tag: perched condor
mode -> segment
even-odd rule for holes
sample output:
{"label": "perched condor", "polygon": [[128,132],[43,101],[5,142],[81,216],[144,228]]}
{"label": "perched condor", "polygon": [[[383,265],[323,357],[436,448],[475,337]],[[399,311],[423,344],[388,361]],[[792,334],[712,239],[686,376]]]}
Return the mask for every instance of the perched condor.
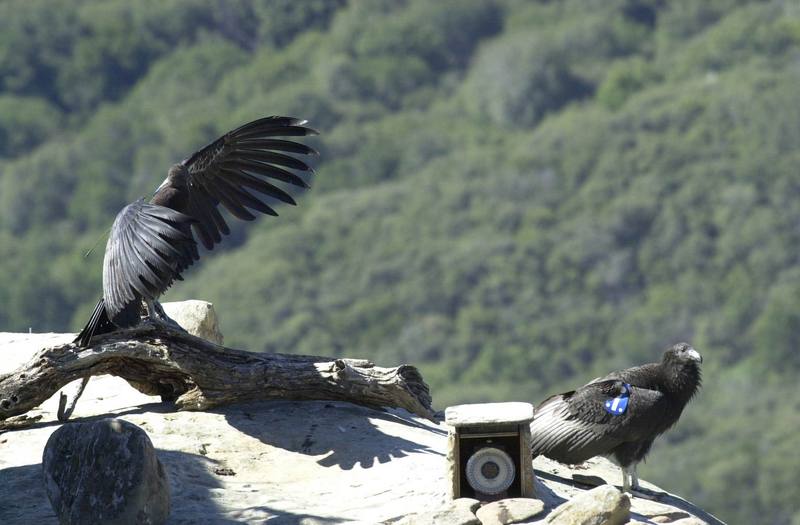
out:
{"label": "perched condor", "polygon": [[255,218],[253,211],[275,216],[276,212],[256,194],[294,205],[295,201],[288,193],[272,183],[270,179],[306,188],[306,181],[291,170],[312,171],[308,165],[294,155],[317,154],[311,147],[281,137],[315,135],[316,131],[305,126],[305,121],[287,117],[273,116],[256,120],[227,133],[172,167],[148,203],[141,199],[121,209],[112,226],[105,251],[103,267],[103,296],[97,304],[87,324],[74,340],[79,346],[87,346],[93,336],[140,324],[144,306],[146,317],[155,322],[170,323],[157,300],[199,256],[196,236],[206,249],[212,249],[230,230],[218,208],[220,204],[236,218],[249,221]]}
{"label": "perched condor", "polygon": [[655,438],[673,426],[678,420],[686,404],[696,393],[701,384],[700,354],[687,343],[678,343],[664,352],[661,362],[642,365],[611,373],[575,390],[549,397],[535,409],[531,430],[532,455],[542,455],[563,463],[578,464],[598,455],[607,456],[621,466],[623,479],[623,492],[639,488],[636,466],[648,453]]}

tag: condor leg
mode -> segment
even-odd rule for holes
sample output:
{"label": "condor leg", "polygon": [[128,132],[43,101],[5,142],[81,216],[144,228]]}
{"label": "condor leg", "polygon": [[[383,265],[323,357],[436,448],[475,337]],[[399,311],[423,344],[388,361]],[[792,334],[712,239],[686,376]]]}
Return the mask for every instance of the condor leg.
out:
{"label": "condor leg", "polygon": [[184,332],[186,331],[178,323],[168,316],[161,305],[158,301],[145,301],[147,310],[147,318],[156,325],[160,325]]}

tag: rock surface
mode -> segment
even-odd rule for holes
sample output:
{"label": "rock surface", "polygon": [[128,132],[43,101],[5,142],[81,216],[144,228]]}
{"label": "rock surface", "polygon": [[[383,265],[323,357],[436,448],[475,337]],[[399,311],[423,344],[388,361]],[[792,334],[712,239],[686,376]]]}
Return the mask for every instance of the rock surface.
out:
{"label": "rock surface", "polygon": [[[594,486],[605,484],[612,485],[619,489],[622,481],[619,467],[602,457],[593,458],[583,464],[570,467],[543,457],[536,457],[533,463],[537,475],[536,486],[536,496],[544,501],[546,508],[551,509],[584,493]],[[653,498],[647,499],[639,497],[631,497],[631,522],[656,523],[674,523],[690,517],[698,521],[692,525],[725,525],[719,519],[679,497],[668,493],[662,489],[640,478],[641,486],[654,494]],[[538,520],[531,523],[540,523]]]}
{"label": "rock surface", "polygon": [[[132,389],[122,378],[104,376],[92,378],[72,417],[79,422],[99,417],[116,417],[140,426],[147,432],[166,471],[172,497],[168,524],[250,524],[426,523],[453,504],[447,500],[448,480],[446,472],[447,426],[416,418],[403,411],[382,412],[339,402],[308,402],[274,401],[236,405],[209,412],[175,412],[172,406]],[[0,433],[0,523],[7,525],[54,525],[58,523],[42,483],[41,454],[50,435],[62,426],[56,419],[58,393],[29,415],[43,417],[31,427]],[[605,459],[594,459],[575,469],[536,457],[536,496],[544,502],[545,512],[524,523],[544,523],[552,509],[588,490],[586,479],[620,485],[620,470]],[[672,523],[694,516],[711,525],[722,523],[680,498],[664,493],[658,502],[632,497],[630,519],[655,524],[653,518]],[[41,347],[69,341],[75,334],[0,334],[0,375],[25,363]],[[472,502],[458,502],[459,509],[471,512]],[[576,472],[586,476],[582,483],[573,478]],[[643,481],[645,487],[655,491],[662,490]]]}
{"label": "rock surface", "polygon": [[67,424],[52,433],[45,446],[42,463],[45,490],[55,512],[62,524],[102,523],[107,524],[163,524],[166,520],[170,509],[169,486],[163,466],[157,459],[152,443],[143,430],[127,421],[116,419],[104,419],[93,421]]}
{"label": "rock surface", "polygon": [[186,300],[186,301],[163,303],[162,306],[166,314],[174,320],[189,333],[205,339],[214,343],[221,345],[223,344],[223,337],[219,327],[219,321],[215,310],[212,303],[206,301],[196,300]]}
{"label": "rock surface", "polygon": [[503,500],[492,502],[483,506],[477,510],[476,515],[482,525],[501,525],[522,523],[531,520],[543,512],[545,508],[544,504],[541,500],[529,498],[509,498]]}
{"label": "rock surface", "polygon": [[579,495],[564,503],[551,512],[547,518],[547,523],[557,525],[623,525],[629,521],[631,504],[628,496],[610,485],[602,485]]}
{"label": "rock surface", "polygon": [[399,525],[482,525],[481,521],[476,517],[475,512],[479,509],[481,503],[477,500],[469,498],[458,498],[446,503],[440,510],[430,513],[418,513],[412,514],[396,522]]}

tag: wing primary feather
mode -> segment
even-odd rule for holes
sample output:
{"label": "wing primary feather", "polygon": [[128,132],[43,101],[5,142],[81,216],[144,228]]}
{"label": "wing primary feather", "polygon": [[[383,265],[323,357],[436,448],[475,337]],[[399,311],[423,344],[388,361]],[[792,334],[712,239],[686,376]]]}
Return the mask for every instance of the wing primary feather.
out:
{"label": "wing primary feather", "polygon": [[261,128],[256,128],[245,131],[230,133],[236,139],[242,139],[260,137],[304,136],[311,136],[320,134],[317,130],[308,127],[291,125],[287,126],[265,126]]}
{"label": "wing primary feather", "polygon": [[[147,223],[150,221],[142,221],[142,227],[150,233],[148,239],[151,257],[159,263],[159,271],[174,271],[178,268],[183,269],[199,258],[196,248],[196,244],[190,235],[179,230],[169,231],[159,230],[157,226]],[[171,236],[173,243],[166,240]]]}
{"label": "wing primary feather", "polygon": [[208,189],[211,195],[219,199],[222,205],[232,214],[241,220],[250,221],[254,220],[255,216],[248,211],[238,202],[234,196],[230,194],[224,184],[217,178],[210,178],[205,181],[205,185]]}
{"label": "wing primary feather", "polygon": [[[206,249],[212,249],[214,245],[214,240],[212,232],[207,223],[202,220],[199,220],[191,226],[200,239],[201,242]],[[188,206],[191,213],[196,217],[202,217],[198,211],[196,201],[190,197]],[[218,234],[215,229],[215,233]]]}
{"label": "wing primary feather", "polygon": [[239,185],[247,187],[291,205],[296,205],[294,198],[286,192],[268,182],[241,171],[229,169],[221,169],[221,174],[226,178]]}
{"label": "wing primary feather", "polygon": [[313,148],[302,143],[277,139],[249,139],[242,141],[237,141],[234,153],[265,150],[272,151],[281,151],[291,153],[315,156],[319,156],[319,152]]}
{"label": "wing primary feather", "polygon": [[[147,236],[139,234],[140,240],[146,244],[146,248],[141,249],[146,255],[145,262],[150,269],[155,272],[159,280],[164,280],[163,274],[174,271],[175,262],[183,258],[185,254],[166,241],[156,232],[149,230],[143,225]],[[165,258],[169,256],[162,255],[162,251],[169,251],[172,253],[173,262]]]}
{"label": "wing primary feather", "polygon": [[267,116],[248,122],[229,132],[229,135],[236,135],[258,127],[273,127],[296,126],[305,124],[308,121],[292,117],[280,116]]}
{"label": "wing primary feather", "polygon": [[245,160],[250,160],[282,166],[301,171],[309,171],[313,172],[313,169],[307,164],[301,160],[291,156],[280,153],[270,151],[250,150],[237,150],[232,150],[231,159],[235,159],[239,158]]}
{"label": "wing primary feather", "polygon": [[226,235],[230,234],[230,229],[223,217],[217,208],[218,200],[213,198],[204,188],[197,193],[199,203],[202,207],[203,212],[210,218],[215,228],[216,237],[215,242],[220,242],[221,238],[220,233]]}
{"label": "wing primary feather", "polygon": [[229,195],[236,199],[236,202],[251,209],[253,209],[269,215],[277,216],[277,214],[274,210],[244,189],[235,184],[233,184],[223,178],[220,178],[215,181],[217,185],[225,188]]}
{"label": "wing primary feather", "polygon": [[169,208],[145,203],[141,199],[123,209],[115,221],[106,251],[103,280],[106,309],[113,322],[119,326],[135,323],[138,318],[138,302],[141,298],[155,299],[171,285],[177,275],[197,259],[197,246],[188,229],[190,224],[200,224],[190,216]]}
{"label": "wing primary feather", "polygon": [[318,155],[314,148],[293,140],[281,138],[315,135],[317,131],[307,126],[307,121],[291,117],[271,116],[248,122],[218,138],[186,158],[180,163],[188,172],[187,184],[189,189],[189,196],[185,211],[197,221],[192,226],[196,239],[209,250],[231,231],[219,209],[220,205],[238,219],[250,221],[256,219],[256,212],[271,215],[278,215],[271,203],[262,200],[261,194],[292,205],[296,204],[294,197],[282,188],[266,180],[271,179],[303,188],[309,188],[307,179],[290,170],[313,173],[313,166],[294,155]]}
{"label": "wing primary feather", "polygon": [[227,159],[219,165],[221,168],[234,169],[238,169],[251,174],[269,177],[303,188],[309,188],[308,184],[300,177],[289,171],[273,165],[245,159]]}
{"label": "wing primary feather", "polygon": [[133,228],[131,228],[131,236],[130,252],[133,257],[126,262],[129,270],[136,278],[129,277],[130,285],[134,287],[139,294],[148,299],[155,299],[163,292],[164,282],[169,279],[160,275],[153,269],[147,256],[149,255],[152,249],[149,245],[147,239],[143,237],[141,230]]}

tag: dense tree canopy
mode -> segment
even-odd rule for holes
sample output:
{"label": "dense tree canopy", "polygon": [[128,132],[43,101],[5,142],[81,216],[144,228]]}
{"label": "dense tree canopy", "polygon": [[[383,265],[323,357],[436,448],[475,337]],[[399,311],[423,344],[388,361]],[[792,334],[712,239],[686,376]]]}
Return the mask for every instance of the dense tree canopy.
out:
{"label": "dense tree canopy", "polygon": [[800,11],[792,2],[728,0],[407,1],[168,1],[82,0],[55,7],[44,0],[9,0],[0,9],[0,330],[78,330],[99,296],[104,233],[123,204],[155,190],[170,165],[228,129],[266,114],[306,117],[324,134],[312,143],[321,153],[312,190],[297,209],[280,207],[281,217],[234,227],[230,238],[163,299],[203,298],[216,303],[227,344],[255,350],[369,357],[388,365],[410,361],[422,368],[439,408],[455,402],[539,399],[614,369],[656,360],[667,345],[687,339],[704,355],[705,382],[698,398],[640,468],[642,476],[688,497],[732,523],[800,524],[796,434],[799,427],[800,323]]}

